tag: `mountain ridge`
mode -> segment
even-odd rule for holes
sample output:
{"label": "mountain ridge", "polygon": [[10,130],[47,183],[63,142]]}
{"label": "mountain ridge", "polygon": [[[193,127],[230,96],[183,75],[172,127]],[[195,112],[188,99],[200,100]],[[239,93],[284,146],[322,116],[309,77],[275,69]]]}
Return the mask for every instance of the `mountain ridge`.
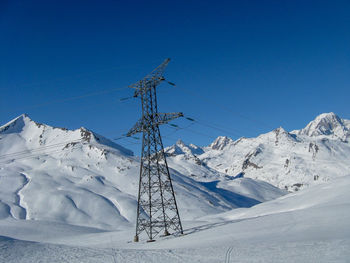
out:
{"label": "mountain ridge", "polygon": [[[6,219],[47,221],[105,229],[121,229],[134,224],[136,215],[139,174],[139,157],[133,156],[132,152],[83,127],[75,130],[55,128],[45,124],[40,124],[32,120],[26,115],[22,115],[2,126],[0,137],[0,218]],[[267,183],[257,180],[253,182],[247,178],[239,178],[232,183],[233,178],[227,177],[222,173],[209,167],[196,164],[195,153],[190,162],[170,160],[169,165],[181,217],[185,220],[196,218],[204,215],[218,213],[241,207],[249,207],[268,200],[273,199],[288,193]],[[195,146],[185,147],[189,154],[198,151]],[[184,143],[179,141],[178,146],[184,147]]]}
{"label": "mountain ridge", "polygon": [[345,175],[346,171],[350,169],[349,160],[350,153],[349,134],[350,121],[339,117],[335,114],[331,112],[318,115],[315,119],[308,123],[305,128],[288,132],[282,126],[267,133],[259,135],[255,138],[248,138],[242,137],[236,140],[233,140],[226,136],[220,136],[216,139],[208,146],[200,147],[205,152],[196,156],[197,162],[219,171],[234,178],[243,176],[255,179],[266,181],[280,188],[286,189],[290,191],[296,191],[315,183],[319,181],[328,181],[333,177]]}

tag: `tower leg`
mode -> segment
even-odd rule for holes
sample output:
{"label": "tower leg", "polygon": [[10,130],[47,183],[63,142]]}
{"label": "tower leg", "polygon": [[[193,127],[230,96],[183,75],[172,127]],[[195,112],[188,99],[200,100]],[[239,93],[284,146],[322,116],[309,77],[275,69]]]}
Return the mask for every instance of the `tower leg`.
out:
{"label": "tower leg", "polygon": [[135,235],[134,238],[134,242],[139,242],[139,238],[138,235]]}

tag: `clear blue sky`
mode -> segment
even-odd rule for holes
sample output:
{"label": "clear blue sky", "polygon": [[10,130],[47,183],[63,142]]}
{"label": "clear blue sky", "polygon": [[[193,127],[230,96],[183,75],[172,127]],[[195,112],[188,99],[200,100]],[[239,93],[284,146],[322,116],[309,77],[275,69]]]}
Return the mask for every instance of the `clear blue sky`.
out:
{"label": "clear blue sky", "polygon": [[[0,1],[0,121],[1,125],[24,112],[36,121],[59,127],[76,128],[83,126],[112,139],[126,133],[140,117],[140,101],[134,100],[120,102],[120,98],[132,95],[132,89],[117,90],[137,81],[168,57],[172,59],[165,76],[178,86],[162,85],[159,89],[159,110],[163,112],[183,111],[186,115],[203,122],[177,132],[168,126],[162,127],[165,145],[170,145],[180,138],[189,143],[207,145],[218,135],[227,135],[235,139],[241,136],[252,137],[281,126],[288,130],[302,128],[318,114],[333,111],[341,117],[350,119],[350,1],[344,1],[132,1],[6,1]],[[138,153],[139,145],[130,144],[138,140],[129,139],[117,141]],[[186,120],[176,120],[175,124],[185,128],[191,123]],[[203,126],[204,120],[206,125],[217,127],[221,130]]]}

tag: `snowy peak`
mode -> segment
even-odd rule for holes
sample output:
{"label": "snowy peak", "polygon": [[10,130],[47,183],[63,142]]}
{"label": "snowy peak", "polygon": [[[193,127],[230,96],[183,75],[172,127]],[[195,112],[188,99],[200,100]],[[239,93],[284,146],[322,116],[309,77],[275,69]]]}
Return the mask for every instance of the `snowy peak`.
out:
{"label": "snowy peak", "polygon": [[273,131],[277,134],[282,135],[288,135],[288,132],[282,127],[280,127],[276,129]]}
{"label": "snowy peak", "polygon": [[167,153],[171,155],[179,155],[183,154],[188,155],[199,155],[203,153],[204,151],[199,147],[193,144],[187,145],[181,140],[179,139],[174,145],[166,148],[165,151]]}
{"label": "snowy peak", "polygon": [[15,133],[19,133],[27,126],[33,124],[39,127],[40,127],[41,124],[35,122],[28,117],[28,115],[24,114],[21,115],[2,126],[0,126],[0,133],[4,134]]}
{"label": "snowy peak", "polygon": [[280,127],[272,131],[275,142],[275,146],[277,146],[281,143],[288,143],[296,141],[295,137],[292,135],[287,131],[284,128]]}
{"label": "snowy peak", "polygon": [[226,146],[231,144],[233,141],[232,139],[226,136],[219,136],[214,142],[209,145],[209,147],[215,150],[223,150]]}
{"label": "snowy peak", "polygon": [[338,137],[342,139],[346,139],[346,137],[350,135],[349,129],[348,129],[344,123],[344,121],[335,114],[333,112],[329,113],[324,113],[317,116],[315,120],[311,121],[307,126],[299,131],[298,132],[299,135],[305,135],[313,137],[315,136],[326,135],[332,135]]}
{"label": "snowy peak", "polygon": [[277,140],[275,141],[284,140],[294,140],[294,136],[283,128],[284,127],[279,127],[267,133],[259,135],[257,138],[259,138],[264,141]]}
{"label": "snowy peak", "polygon": [[56,144],[62,144],[67,143],[67,147],[72,143],[79,141],[90,144],[95,144],[102,147],[107,146],[113,148],[126,155],[132,156],[133,152],[89,130],[83,127],[75,130],[69,130],[65,128],[59,128],[35,122],[27,114],[22,114],[6,124],[0,127],[0,134],[12,136],[7,138],[11,145],[19,145],[23,143],[26,144],[21,146],[30,149],[34,149],[38,147],[48,146]]}

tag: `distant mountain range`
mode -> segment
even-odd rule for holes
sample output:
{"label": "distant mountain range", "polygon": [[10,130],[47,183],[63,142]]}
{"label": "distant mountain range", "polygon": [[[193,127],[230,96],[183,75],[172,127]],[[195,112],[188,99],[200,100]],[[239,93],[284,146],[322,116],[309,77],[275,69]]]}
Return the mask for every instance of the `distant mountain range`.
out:
{"label": "distant mountain range", "polygon": [[[235,141],[225,136],[219,137],[207,147],[199,147],[192,144],[186,145],[180,140],[173,146],[166,148],[169,158],[177,161],[197,164],[220,172],[232,177],[245,177],[262,180],[286,190],[295,191],[321,181],[327,181],[335,177],[350,174],[350,120],[342,119],[333,113],[325,113],[318,116],[303,129],[289,132],[281,127],[255,138],[241,138]],[[202,175],[195,175],[197,179]]]}
{"label": "distant mountain range", "polygon": [[[85,128],[70,130],[53,127],[33,121],[26,115],[22,115],[0,127],[0,219],[12,218],[17,219],[52,221],[104,229],[121,229],[134,224],[137,202],[139,167],[139,157],[135,157],[131,151]],[[290,132],[280,128],[254,138],[241,138],[235,141],[227,137],[219,137],[207,147],[201,147],[191,144],[187,145],[180,140],[174,145],[165,149],[168,159],[181,218],[186,221],[206,215],[228,211],[235,208],[252,206],[284,195],[290,191],[294,191],[350,173],[350,148],[349,139],[350,121],[341,119],[332,112],[318,116],[303,129]]]}

